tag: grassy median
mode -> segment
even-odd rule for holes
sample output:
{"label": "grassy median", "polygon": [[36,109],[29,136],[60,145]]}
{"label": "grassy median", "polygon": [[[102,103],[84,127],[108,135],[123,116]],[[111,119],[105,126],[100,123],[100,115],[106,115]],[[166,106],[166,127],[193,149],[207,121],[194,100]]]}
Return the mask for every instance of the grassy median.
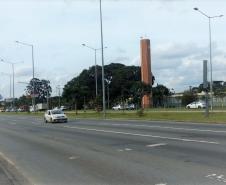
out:
{"label": "grassy median", "polygon": [[[145,110],[143,113],[135,110],[133,111],[113,111],[111,110],[107,111],[106,115],[106,119],[113,119],[134,120],[154,120],[175,121],[195,122],[212,123],[225,123],[226,125],[226,111],[222,111],[218,110],[209,113],[209,117],[205,117],[204,114],[204,110],[189,110],[183,109],[179,110],[171,109],[148,109],[150,110]],[[102,112],[98,112],[90,110],[86,110],[88,111],[79,111],[78,110],[77,115],[75,111],[66,111],[67,116],[68,114],[69,119],[100,119],[104,118]],[[43,112],[33,113],[28,113],[22,112],[24,113],[0,113],[1,116],[1,114],[8,115],[19,115],[38,116],[42,117],[44,113]]]}
{"label": "grassy median", "polygon": [[[174,111],[176,112],[170,111],[158,111],[154,110],[156,111],[146,111],[145,110],[143,114],[141,114],[136,111],[124,111],[126,112],[121,111],[117,111],[113,112],[111,111],[106,113],[106,118],[109,119],[115,119],[134,120],[157,120],[176,121],[197,122],[218,123],[226,123],[226,112],[212,112],[210,113],[208,118],[204,117],[204,112],[192,111]],[[75,113],[68,113],[69,118],[78,118],[101,119],[103,118],[103,114],[90,111],[86,111],[88,112],[80,112],[76,115]]]}

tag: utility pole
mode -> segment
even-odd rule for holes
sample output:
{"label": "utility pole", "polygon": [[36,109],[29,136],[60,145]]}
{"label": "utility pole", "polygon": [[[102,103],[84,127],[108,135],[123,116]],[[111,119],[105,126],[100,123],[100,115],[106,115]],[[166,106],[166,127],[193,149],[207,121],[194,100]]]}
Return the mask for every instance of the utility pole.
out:
{"label": "utility pole", "polygon": [[106,109],[105,94],[105,87],[104,72],[104,49],[103,45],[104,45],[103,41],[104,43],[103,38],[103,29],[102,14],[102,2],[101,0],[99,1],[100,13],[100,22],[101,38],[101,46],[102,62],[102,91],[103,107],[103,119],[106,119]]}
{"label": "utility pole", "polygon": [[208,117],[209,115],[209,104],[208,106],[209,102],[208,93],[208,89],[207,74],[207,60],[204,60],[203,63],[203,87],[205,91],[205,102],[206,106],[205,111],[205,117]]}

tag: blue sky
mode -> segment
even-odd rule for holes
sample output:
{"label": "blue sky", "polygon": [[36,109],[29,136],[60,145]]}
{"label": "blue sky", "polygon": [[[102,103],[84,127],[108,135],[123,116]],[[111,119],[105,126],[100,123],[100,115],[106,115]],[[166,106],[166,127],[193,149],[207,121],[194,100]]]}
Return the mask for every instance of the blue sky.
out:
{"label": "blue sky", "polygon": [[[209,58],[208,19],[192,9],[197,6],[203,11],[210,15],[226,14],[226,2],[222,0],[133,0],[103,0],[103,13],[104,45],[108,47],[105,51],[105,65],[114,62],[118,62],[128,65],[140,65],[140,47],[139,45],[140,37],[145,37],[150,38],[151,42],[152,64],[152,71],[156,79],[156,83],[162,84],[179,92],[189,88],[189,86],[198,86],[202,81],[202,60]],[[90,49],[81,46],[83,43],[96,48],[100,48],[100,37],[99,6],[97,0],[38,0],[0,0],[0,22],[1,26],[0,43],[0,57],[7,61],[17,62],[24,61],[24,63],[15,65],[15,95],[18,97],[24,93],[25,85],[16,82],[21,81],[28,82],[31,78],[32,74],[31,57],[31,48],[17,44],[13,41],[17,40],[35,45],[34,46],[35,64],[35,76],[42,79],[49,79],[53,88],[53,95],[56,94],[56,86],[64,84],[78,74],[84,69],[94,65],[94,54]],[[226,81],[226,39],[225,35],[226,27],[226,19],[224,17],[213,20],[212,25],[213,57],[213,80],[222,80]],[[9,77],[0,74],[0,93],[5,97],[9,97]],[[0,72],[11,73],[11,69],[8,64],[0,63]],[[100,52],[98,54],[98,64],[101,64]]]}

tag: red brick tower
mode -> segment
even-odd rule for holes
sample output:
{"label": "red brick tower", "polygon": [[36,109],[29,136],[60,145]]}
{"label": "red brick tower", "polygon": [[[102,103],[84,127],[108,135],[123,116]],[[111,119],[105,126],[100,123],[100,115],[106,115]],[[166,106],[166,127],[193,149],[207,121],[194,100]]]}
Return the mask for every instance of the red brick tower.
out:
{"label": "red brick tower", "polygon": [[[141,39],[140,43],[141,47],[141,79],[144,83],[152,85],[152,80],[151,63],[150,45],[150,40],[148,39]],[[152,107],[152,94],[147,94],[149,95],[144,95],[142,99],[142,108],[148,108]]]}

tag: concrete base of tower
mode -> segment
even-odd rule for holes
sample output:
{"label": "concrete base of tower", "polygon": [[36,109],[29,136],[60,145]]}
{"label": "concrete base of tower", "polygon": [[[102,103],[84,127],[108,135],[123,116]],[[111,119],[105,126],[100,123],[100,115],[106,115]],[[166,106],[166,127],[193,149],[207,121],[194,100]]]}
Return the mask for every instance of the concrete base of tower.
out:
{"label": "concrete base of tower", "polygon": [[148,108],[154,107],[153,106],[152,95],[150,94],[148,95],[144,95],[142,99],[142,108],[145,108],[143,109]]}

